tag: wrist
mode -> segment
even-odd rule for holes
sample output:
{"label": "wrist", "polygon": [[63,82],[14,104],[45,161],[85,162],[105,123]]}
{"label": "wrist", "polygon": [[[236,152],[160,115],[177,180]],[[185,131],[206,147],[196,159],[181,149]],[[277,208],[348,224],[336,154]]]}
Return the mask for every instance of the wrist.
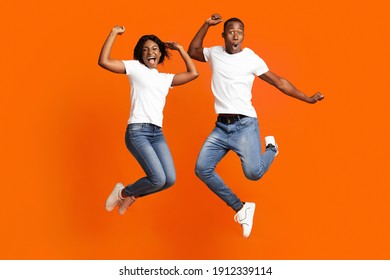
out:
{"label": "wrist", "polygon": [[311,104],[314,103],[315,103],[315,99],[312,97],[308,97],[306,101],[306,102]]}

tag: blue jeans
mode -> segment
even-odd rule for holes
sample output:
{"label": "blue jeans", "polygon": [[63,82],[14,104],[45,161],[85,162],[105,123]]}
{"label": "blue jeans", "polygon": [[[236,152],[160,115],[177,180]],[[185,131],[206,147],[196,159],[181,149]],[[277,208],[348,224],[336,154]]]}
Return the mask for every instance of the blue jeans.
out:
{"label": "blue jeans", "polygon": [[240,119],[233,123],[227,125],[217,121],[215,127],[203,145],[198,157],[195,170],[196,175],[218,196],[230,207],[237,211],[244,205],[241,201],[223,181],[215,171],[216,166],[230,150],[234,151],[240,158],[243,171],[246,177],[251,180],[258,180],[266,173],[274,159],[276,152],[274,149],[268,149],[262,154],[262,147],[260,139],[259,127],[257,118],[247,117]]}
{"label": "blue jeans", "polygon": [[152,124],[146,123],[136,123],[127,125],[125,139],[126,145],[128,149],[138,162],[140,164],[146,175],[145,177],[141,178],[132,184],[127,185],[125,188],[125,194],[128,196],[133,196],[140,197],[148,195],[167,189],[175,183],[176,177],[176,173],[172,157],[161,128]]}

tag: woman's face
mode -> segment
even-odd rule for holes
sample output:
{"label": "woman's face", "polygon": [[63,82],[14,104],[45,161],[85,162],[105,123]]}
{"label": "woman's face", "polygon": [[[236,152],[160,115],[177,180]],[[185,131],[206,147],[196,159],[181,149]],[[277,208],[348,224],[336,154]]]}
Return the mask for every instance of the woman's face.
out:
{"label": "woman's face", "polygon": [[145,65],[149,68],[157,68],[161,56],[161,52],[157,43],[151,40],[147,40],[144,44],[143,46],[142,53],[142,59]]}

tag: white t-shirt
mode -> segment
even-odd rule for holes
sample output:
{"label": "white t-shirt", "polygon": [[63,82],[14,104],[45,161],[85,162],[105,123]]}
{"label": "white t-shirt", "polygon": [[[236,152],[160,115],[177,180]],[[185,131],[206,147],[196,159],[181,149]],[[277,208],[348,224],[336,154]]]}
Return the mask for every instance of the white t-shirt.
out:
{"label": "white t-shirt", "polygon": [[217,46],[203,49],[205,60],[210,64],[212,72],[212,91],[215,98],[214,106],[217,114],[241,114],[252,117],[258,117],[251,101],[252,97],[252,88],[255,77],[264,74],[269,70],[265,62],[249,48],[244,48],[241,52],[234,54],[229,54],[225,51],[223,46]]}
{"label": "white t-shirt", "polygon": [[131,87],[130,95],[131,103],[130,116],[127,124],[134,123],[150,123],[162,127],[163,119],[163,110],[165,105],[166,97],[171,86],[174,74],[164,73],[159,73],[157,69],[151,69],[144,65],[137,60],[123,60],[126,70],[126,74],[129,79]]}

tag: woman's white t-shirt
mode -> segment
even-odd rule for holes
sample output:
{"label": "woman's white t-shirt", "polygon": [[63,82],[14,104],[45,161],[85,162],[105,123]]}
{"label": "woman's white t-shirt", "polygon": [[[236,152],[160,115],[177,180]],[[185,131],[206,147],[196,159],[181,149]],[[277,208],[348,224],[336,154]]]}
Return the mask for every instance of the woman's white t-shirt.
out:
{"label": "woman's white t-shirt", "polygon": [[130,93],[131,106],[130,111],[130,116],[128,120],[128,124],[133,123],[150,123],[162,127],[163,119],[163,111],[165,104],[167,95],[172,83],[175,74],[163,73],[159,73],[157,69],[151,69],[141,63],[137,60],[124,60],[123,62],[125,66],[127,76],[128,76],[131,88]]}

